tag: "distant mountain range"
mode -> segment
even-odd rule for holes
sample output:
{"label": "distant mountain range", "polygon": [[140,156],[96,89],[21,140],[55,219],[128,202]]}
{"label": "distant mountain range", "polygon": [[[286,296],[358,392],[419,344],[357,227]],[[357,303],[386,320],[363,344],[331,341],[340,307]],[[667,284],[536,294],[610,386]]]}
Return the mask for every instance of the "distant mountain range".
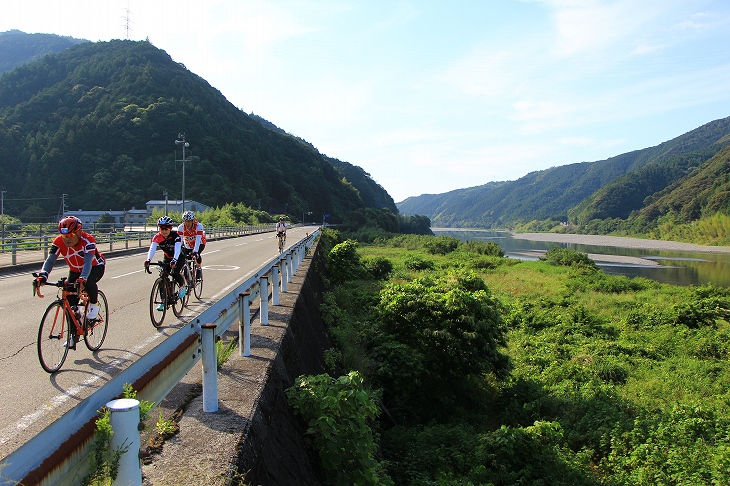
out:
{"label": "distant mountain range", "polygon": [[240,203],[274,213],[286,213],[296,216],[308,212],[331,215],[331,222],[343,218],[349,211],[371,208],[398,212],[392,197],[360,167],[323,155],[313,145],[282,130],[259,116],[249,115],[232,105],[220,92],[149,42],[116,41],[92,43],[58,36],[11,31],[0,34],[0,60],[5,67],[0,82],[0,188],[5,192],[4,212],[28,222],[45,221],[56,215],[63,196],[69,209],[124,209],[144,207],[147,200],[161,198],[166,191],[171,199],[181,197],[182,173],[181,152],[174,142],[182,132],[190,144],[186,156],[186,197],[213,207]]}
{"label": "distant mountain range", "polygon": [[680,221],[687,222],[721,211],[730,213],[730,170],[730,117],[708,123],[692,131],[656,146],[623,154],[601,161],[572,164],[529,173],[516,181],[493,182],[480,186],[456,190],[441,194],[427,194],[409,198],[396,204],[401,213],[426,215],[435,227],[459,227],[504,228],[533,221],[550,220],[584,225],[591,221],[600,220],[639,218],[654,221],[670,213]]}

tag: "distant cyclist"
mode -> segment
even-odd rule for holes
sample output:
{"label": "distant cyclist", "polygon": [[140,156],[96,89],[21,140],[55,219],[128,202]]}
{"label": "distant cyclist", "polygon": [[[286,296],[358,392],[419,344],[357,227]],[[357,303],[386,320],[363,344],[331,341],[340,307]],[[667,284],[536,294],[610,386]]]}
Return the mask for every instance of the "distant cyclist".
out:
{"label": "distant cyclist", "polygon": [[[150,263],[158,247],[163,251],[164,255],[163,262],[170,263],[172,270],[172,275],[176,282],[180,287],[179,296],[181,299],[185,297],[187,289],[181,271],[185,265],[185,255],[182,251],[182,239],[176,230],[172,229],[174,222],[169,216],[164,216],[159,218],[157,224],[159,228],[159,232],[153,236],[151,244],[144,264],[145,272],[152,273],[149,269]],[[164,310],[164,304],[160,304],[161,308],[157,310]]]}
{"label": "distant cyclist", "polygon": [[182,216],[182,223],[178,226],[177,231],[182,237],[182,249],[188,258],[191,254],[196,260],[199,267],[202,262],[201,254],[206,246],[206,238],[203,225],[195,219],[195,213],[191,211],[186,211]]}
{"label": "distant cyclist", "polygon": [[[61,219],[58,225],[59,235],[53,240],[48,256],[39,275],[36,279],[39,285],[45,284],[48,276],[52,270],[59,255],[65,259],[69,270],[68,283],[78,282],[79,291],[86,291],[89,297],[87,319],[94,319],[98,316],[99,310],[97,282],[103,277],[105,269],[105,258],[97,247],[95,238],[90,234],[82,231],[82,222],[77,218],[70,215]],[[73,306],[78,305],[78,296],[69,294],[68,301]],[[75,342],[79,341],[79,336],[74,335],[74,342],[70,345],[70,349],[75,349]],[[70,327],[75,331],[75,326]]]}
{"label": "distant cyclist", "polygon": [[286,240],[286,233],[287,227],[283,217],[279,217],[279,221],[276,225],[276,231],[277,237],[281,236],[283,237],[283,241],[285,244]]}

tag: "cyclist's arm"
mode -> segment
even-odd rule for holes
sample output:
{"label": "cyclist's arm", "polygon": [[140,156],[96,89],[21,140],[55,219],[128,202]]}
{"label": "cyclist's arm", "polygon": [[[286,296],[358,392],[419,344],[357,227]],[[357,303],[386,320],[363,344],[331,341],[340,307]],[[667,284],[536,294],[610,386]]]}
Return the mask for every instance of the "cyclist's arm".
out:
{"label": "cyclist's arm", "polygon": [[92,268],[92,263],[94,259],[94,254],[90,252],[84,253],[84,263],[82,269],[80,273],[80,279],[87,280],[89,275]]}
{"label": "cyclist's arm", "polygon": [[182,245],[181,241],[176,241],[175,244],[174,251],[173,260],[178,261],[180,258],[181,253]]}
{"label": "cyclist's arm", "polygon": [[147,260],[150,261],[151,261],[156,251],[158,245],[157,242],[153,241],[150,246],[149,251],[148,249]]}
{"label": "cyclist's arm", "polygon": [[58,256],[59,255],[55,252],[51,251],[46,259],[42,268],[42,273],[49,274],[52,270],[54,266]]}

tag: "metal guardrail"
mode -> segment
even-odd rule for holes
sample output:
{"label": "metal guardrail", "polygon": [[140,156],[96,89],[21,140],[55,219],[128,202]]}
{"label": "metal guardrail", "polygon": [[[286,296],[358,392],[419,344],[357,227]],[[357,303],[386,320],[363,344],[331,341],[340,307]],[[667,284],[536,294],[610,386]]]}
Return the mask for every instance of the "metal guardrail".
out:
{"label": "metal guardrail", "polygon": [[[140,229],[136,227],[131,227],[123,231],[105,232],[92,232],[97,242],[98,247],[102,253],[107,250],[111,251],[122,248],[129,249],[131,245],[141,247],[148,242],[157,231],[156,227]],[[45,233],[41,231],[39,235],[27,236],[5,236],[0,241],[0,253],[11,253],[11,265],[16,265],[18,251],[43,251],[43,259],[47,257],[51,243],[58,233],[54,231]],[[263,225],[253,225],[229,227],[216,227],[206,228],[206,238],[212,240],[230,237],[273,231],[275,230],[275,223]]]}
{"label": "metal guardrail", "polygon": [[[234,322],[241,321],[241,339],[239,343],[241,356],[248,355],[244,348],[251,339],[245,335],[245,329],[250,329],[250,312],[246,312],[252,289],[255,296],[261,294],[262,304],[268,305],[269,296],[267,289],[265,297],[261,291],[261,280],[268,281],[268,274],[281,275],[281,289],[286,292],[286,284],[304,257],[305,249],[311,246],[321,230],[317,229],[268,262],[252,276],[150,351],[12,453],[0,465],[0,485],[31,484],[70,484],[75,472],[85,467],[90,441],[93,436],[94,424],[100,410],[110,401],[122,396],[124,384],[131,384],[138,393],[138,398],[158,403],[174,388],[199,360],[201,355],[201,326],[210,323],[215,324],[215,336],[222,336]],[[278,292],[275,292],[274,305],[278,303]]]}

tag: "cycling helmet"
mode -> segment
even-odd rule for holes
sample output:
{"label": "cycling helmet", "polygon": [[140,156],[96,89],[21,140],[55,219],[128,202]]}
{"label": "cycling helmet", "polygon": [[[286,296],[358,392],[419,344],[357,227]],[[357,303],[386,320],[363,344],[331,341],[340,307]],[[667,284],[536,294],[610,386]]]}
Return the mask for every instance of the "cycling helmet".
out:
{"label": "cycling helmet", "polygon": [[284,221],[284,217],[279,217],[279,221]]}
{"label": "cycling helmet", "polygon": [[171,226],[174,224],[173,219],[168,216],[163,216],[158,219],[157,224],[159,226],[164,226],[162,225]]}
{"label": "cycling helmet", "polygon": [[60,234],[70,234],[78,232],[82,229],[82,222],[77,218],[73,216],[68,216],[61,219],[58,225],[58,230]]}
{"label": "cycling helmet", "polygon": [[195,217],[195,213],[191,211],[185,211],[187,212],[183,213],[182,218],[183,221],[194,221]]}

